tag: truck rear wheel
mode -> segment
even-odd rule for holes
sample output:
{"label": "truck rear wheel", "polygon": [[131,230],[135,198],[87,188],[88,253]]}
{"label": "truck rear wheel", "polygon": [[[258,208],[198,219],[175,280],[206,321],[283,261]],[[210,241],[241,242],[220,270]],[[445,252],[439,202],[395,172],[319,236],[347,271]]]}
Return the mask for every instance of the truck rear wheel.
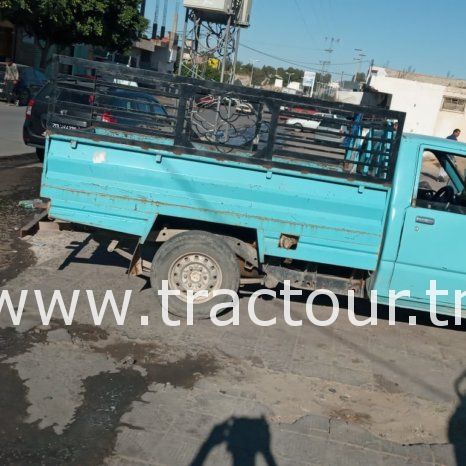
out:
{"label": "truck rear wheel", "polygon": [[161,304],[161,298],[157,291],[162,289],[162,281],[167,280],[170,291],[180,290],[180,296],[169,296],[168,309],[170,313],[179,317],[186,318],[187,314],[187,294],[190,289],[194,292],[207,291],[209,296],[194,299],[194,319],[205,319],[209,318],[212,307],[217,304],[228,302],[228,297],[224,296],[213,297],[215,290],[225,289],[237,292],[239,288],[240,278],[240,268],[235,255],[228,245],[215,235],[200,231],[193,231],[179,234],[162,245],[154,257],[151,270],[151,285]]}

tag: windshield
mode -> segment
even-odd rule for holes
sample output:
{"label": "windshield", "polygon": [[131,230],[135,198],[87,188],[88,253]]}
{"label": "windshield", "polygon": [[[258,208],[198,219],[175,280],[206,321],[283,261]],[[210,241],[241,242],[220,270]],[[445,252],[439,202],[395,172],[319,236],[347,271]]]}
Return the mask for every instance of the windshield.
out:
{"label": "windshield", "polygon": [[106,96],[101,99],[102,106],[108,106],[117,108],[122,110],[133,111],[154,115],[166,116],[167,114],[163,107],[156,99],[151,96],[135,92],[134,93],[124,91],[126,92],[118,92],[116,96]]}

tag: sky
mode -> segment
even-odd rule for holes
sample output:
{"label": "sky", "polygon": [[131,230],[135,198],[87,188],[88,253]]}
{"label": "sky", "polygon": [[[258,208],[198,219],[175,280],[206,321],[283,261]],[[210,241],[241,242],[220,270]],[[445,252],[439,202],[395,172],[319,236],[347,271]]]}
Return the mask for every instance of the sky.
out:
{"label": "sky", "polygon": [[[293,66],[314,71],[322,69],[320,62],[330,60],[332,64],[329,69],[337,79],[343,73],[347,79],[354,74],[357,68],[355,57],[360,53],[364,54],[361,70],[366,71],[372,58],[375,64],[401,70],[409,68],[419,73],[466,78],[466,26],[466,2],[462,0],[389,0],[254,0],[250,28],[242,31],[239,59],[244,62],[254,60],[255,66]],[[171,29],[176,0],[169,0],[167,29]],[[156,0],[147,0],[146,16],[152,21]],[[339,40],[333,44],[334,51],[331,55],[323,50],[329,49],[331,37]],[[180,7],[180,28],[184,15]],[[354,50],[362,49],[363,53]]]}

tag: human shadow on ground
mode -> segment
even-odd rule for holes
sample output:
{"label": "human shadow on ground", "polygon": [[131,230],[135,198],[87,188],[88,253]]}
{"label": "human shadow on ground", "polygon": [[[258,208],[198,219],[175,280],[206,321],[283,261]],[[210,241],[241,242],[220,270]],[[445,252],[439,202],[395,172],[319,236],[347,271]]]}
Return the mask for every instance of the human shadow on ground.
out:
{"label": "human shadow on ground", "polygon": [[448,431],[449,442],[453,445],[457,464],[459,466],[466,465],[466,371],[455,381],[455,388],[458,398],[458,404],[456,409],[450,420]]}
{"label": "human shadow on ground", "polygon": [[190,466],[203,466],[212,450],[225,442],[227,450],[231,455],[233,462],[233,466],[255,466],[256,462],[256,456],[261,454],[267,466],[278,466],[271,451],[271,436],[269,426],[267,420],[263,417],[258,418],[232,417],[223,423],[216,425],[212,430],[209,436],[201,446],[196,456]]}

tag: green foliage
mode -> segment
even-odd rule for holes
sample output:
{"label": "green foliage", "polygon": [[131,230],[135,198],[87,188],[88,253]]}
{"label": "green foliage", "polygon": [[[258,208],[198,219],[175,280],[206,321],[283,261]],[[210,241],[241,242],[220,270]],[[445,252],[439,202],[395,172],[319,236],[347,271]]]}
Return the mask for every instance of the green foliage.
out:
{"label": "green foliage", "polygon": [[[283,78],[285,85],[290,81],[302,81],[305,72],[301,69],[290,67],[286,69],[281,67],[277,68],[267,65],[262,67],[254,67],[253,80],[253,85],[269,84],[273,84],[275,80],[275,77],[279,77]],[[237,74],[242,75],[251,75],[252,69],[252,64],[248,63],[244,64],[240,62],[237,65]]]}
{"label": "green foliage", "polygon": [[129,48],[134,40],[141,36],[149,23],[139,13],[141,0],[0,0],[0,17],[10,20],[17,26],[23,27],[29,34],[34,35],[44,43],[44,48],[54,44],[62,46],[71,45],[75,43],[83,43],[105,47],[113,51],[123,52]]}
{"label": "green foliage", "polygon": [[366,74],[361,72],[358,72],[355,78],[356,82],[365,82],[366,80]]}
{"label": "green foliage", "polygon": [[[254,67],[253,80],[253,85],[269,84],[273,84],[276,77],[283,79],[285,87],[290,82],[302,82],[304,75],[304,70],[292,67],[285,68],[281,67],[276,68],[271,66],[258,67]],[[237,75],[251,75],[252,69],[252,63],[243,63],[239,62],[237,66]],[[331,80],[331,74],[326,74],[316,73],[316,83],[329,83]]]}

